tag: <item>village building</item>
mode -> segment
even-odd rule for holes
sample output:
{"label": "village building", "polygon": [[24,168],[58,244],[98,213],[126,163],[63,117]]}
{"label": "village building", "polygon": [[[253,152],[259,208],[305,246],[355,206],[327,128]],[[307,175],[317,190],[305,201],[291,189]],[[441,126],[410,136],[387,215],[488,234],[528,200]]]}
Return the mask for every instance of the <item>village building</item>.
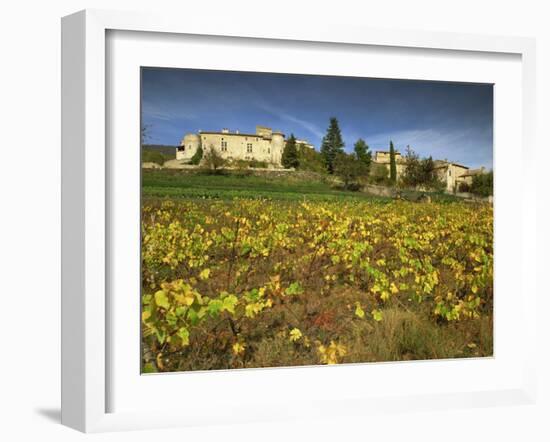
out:
{"label": "village building", "polygon": [[281,166],[281,159],[285,144],[285,136],[282,132],[274,131],[270,128],[262,126],[256,126],[256,133],[242,133],[225,129],[218,132],[200,131],[197,134],[193,133],[186,134],[182,140],[177,150],[176,157],[177,160],[190,160],[197,151],[200,145],[204,153],[213,148],[222,158],[229,161],[236,160],[243,160],[264,162],[279,167]]}
{"label": "village building", "polygon": [[[387,169],[389,175],[390,167],[390,151],[376,151],[373,159],[373,163],[385,165]],[[405,170],[405,160],[402,156],[400,152],[396,151],[395,152],[396,165],[397,179],[398,179],[402,176]]]}
{"label": "village building", "polygon": [[434,160],[434,169],[436,174],[439,178],[445,185],[445,190],[448,192],[454,192],[457,190],[459,181],[464,174],[468,172],[469,168],[463,165],[445,160]]}
{"label": "village building", "polygon": [[[477,169],[470,169],[466,166],[451,161],[446,160],[434,160],[434,168],[436,175],[445,185],[445,190],[450,193],[456,192],[460,184],[464,183],[468,185],[472,184],[474,176],[487,173],[484,167]],[[390,166],[390,151],[376,151],[373,160],[374,163],[385,165],[389,174]],[[406,168],[406,162],[399,151],[395,152],[397,179],[399,180]]]}
{"label": "village building", "polygon": [[473,178],[478,175],[486,174],[488,172],[487,171],[484,166],[480,168],[476,169],[468,169],[465,173],[458,177],[457,182],[458,186],[460,183],[464,183],[468,185],[469,186],[471,186],[473,182]]}

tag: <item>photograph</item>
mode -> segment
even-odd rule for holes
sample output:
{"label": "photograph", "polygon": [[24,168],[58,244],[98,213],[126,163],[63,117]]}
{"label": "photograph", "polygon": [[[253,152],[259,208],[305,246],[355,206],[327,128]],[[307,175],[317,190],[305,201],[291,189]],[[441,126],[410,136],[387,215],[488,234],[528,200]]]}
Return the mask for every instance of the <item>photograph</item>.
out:
{"label": "photograph", "polygon": [[141,182],[141,291],[140,296],[141,368],[142,374],[175,372],[493,357],[493,158],[494,84],[441,81],[152,67],[141,66],[140,134]]}

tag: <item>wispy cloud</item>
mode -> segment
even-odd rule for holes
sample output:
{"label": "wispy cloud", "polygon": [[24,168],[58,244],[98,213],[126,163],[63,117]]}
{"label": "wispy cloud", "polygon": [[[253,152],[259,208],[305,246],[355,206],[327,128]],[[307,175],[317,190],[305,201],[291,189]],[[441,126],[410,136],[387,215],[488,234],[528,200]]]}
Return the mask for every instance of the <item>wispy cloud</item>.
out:
{"label": "wispy cloud", "polygon": [[168,106],[162,107],[154,105],[153,104],[144,102],[142,110],[143,116],[152,119],[160,120],[164,121],[173,122],[176,120],[193,120],[197,118],[195,114],[184,109],[183,106],[175,109],[171,109]]}
{"label": "wispy cloud", "polygon": [[462,162],[473,167],[483,166],[492,167],[492,151],[491,147],[492,141],[490,133],[480,134],[478,128],[470,129],[454,129],[449,130],[437,129],[422,129],[380,133],[367,138],[367,142],[374,149],[387,149],[391,140],[397,149],[403,151],[409,146],[422,156],[431,156],[436,159],[447,159],[451,161]]}
{"label": "wispy cloud", "polygon": [[307,131],[312,134],[317,138],[322,138],[324,134],[321,128],[317,125],[308,121],[302,119],[290,114],[270,105],[263,103],[261,103],[257,106],[261,109],[277,117],[282,120],[293,123],[303,128]]}

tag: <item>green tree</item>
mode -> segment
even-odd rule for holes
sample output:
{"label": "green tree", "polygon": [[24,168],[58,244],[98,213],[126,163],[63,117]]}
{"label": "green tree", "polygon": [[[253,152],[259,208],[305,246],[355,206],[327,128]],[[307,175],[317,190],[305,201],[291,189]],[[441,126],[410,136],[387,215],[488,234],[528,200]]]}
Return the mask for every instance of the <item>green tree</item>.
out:
{"label": "green tree", "polygon": [[370,168],[371,163],[372,159],[372,154],[369,147],[363,139],[359,138],[354,145],[354,151],[356,156],[358,160],[365,164],[367,168]]}
{"label": "green tree", "polygon": [[375,184],[383,185],[387,184],[389,179],[388,176],[388,170],[385,164],[381,164],[372,162],[369,172],[369,181]]}
{"label": "green tree", "polygon": [[320,173],[326,173],[326,169],[324,161],[321,153],[314,149],[306,146],[300,143],[297,143],[298,158],[299,164],[299,169],[304,170],[312,171]]}
{"label": "green tree", "polygon": [[390,139],[390,179],[391,183],[395,184],[397,180],[397,171],[395,153],[393,142]]}
{"label": "green tree", "polygon": [[166,159],[162,153],[158,151],[152,150],[144,150],[146,149],[142,150],[142,163],[150,162],[155,163],[161,166],[163,165],[166,160]]}
{"label": "green tree", "polygon": [[212,172],[216,175],[222,167],[226,165],[225,159],[215,150],[214,146],[211,145],[203,156],[203,159],[202,163],[205,169]]}
{"label": "green tree", "polygon": [[359,186],[359,181],[361,177],[366,177],[368,174],[368,168],[363,162],[359,160],[355,154],[347,154],[343,152],[337,154],[334,164],[334,173],[338,175],[344,182],[344,187],[349,190],[358,190]]}
{"label": "green tree", "polygon": [[197,150],[195,154],[192,157],[190,161],[190,164],[194,165],[198,165],[201,161],[204,153],[201,145],[199,145]]}
{"label": "green tree", "polygon": [[493,195],[493,171],[488,172],[473,176],[472,183],[470,190],[473,193],[477,195],[486,197],[492,195]]}
{"label": "green tree", "polygon": [[437,190],[442,188],[443,184],[441,180],[438,177],[435,168],[435,164],[431,156],[426,158],[420,158],[408,145],[404,161],[404,170],[400,181],[407,187],[414,187],[421,186]]}
{"label": "green tree", "polygon": [[296,143],[296,139],[292,133],[286,143],[282,156],[282,165],[286,168],[298,168],[299,164],[298,153]]}
{"label": "green tree", "polygon": [[408,145],[407,147],[404,162],[405,167],[402,176],[402,181],[405,186],[416,187],[421,181],[421,163],[418,155]]}
{"label": "green tree", "polygon": [[334,166],[337,155],[344,152],[343,150],[344,144],[339,126],[338,121],[335,117],[331,117],[327,132],[322,141],[321,150],[327,171],[332,174],[334,171]]}

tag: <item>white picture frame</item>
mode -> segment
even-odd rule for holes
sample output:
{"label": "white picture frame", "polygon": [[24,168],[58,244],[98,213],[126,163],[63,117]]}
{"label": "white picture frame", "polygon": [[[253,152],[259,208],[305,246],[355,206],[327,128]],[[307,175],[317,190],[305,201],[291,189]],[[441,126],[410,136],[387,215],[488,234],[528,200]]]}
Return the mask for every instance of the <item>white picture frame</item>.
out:
{"label": "white picture frame", "polygon": [[[392,32],[385,30],[334,26],[329,29],[310,26],[293,27],[282,24],[250,23],[239,27],[233,18],[230,23],[209,20],[202,23],[180,22],[178,18],[138,13],[87,10],[62,18],[62,349],[62,424],[86,432],[209,424],[211,417],[200,408],[193,415],[179,409],[152,411],[110,411],[108,396],[112,387],[109,375],[111,359],[108,329],[112,320],[108,298],[108,247],[111,231],[108,226],[110,214],[108,135],[106,131],[108,87],[106,73],[108,50],[105,36],[111,31],[155,32],[164,35],[205,35],[290,42],[335,43],[344,46],[375,46],[381,48],[425,49],[476,53],[480,58],[487,54],[511,54],[521,57],[521,122],[521,145],[522,173],[528,175],[534,168],[535,44],[533,39],[408,31]],[[534,344],[536,295],[533,261],[535,256],[535,193],[522,188],[516,193],[521,200],[521,296],[517,322],[524,332],[524,350],[521,356],[522,375],[518,382],[499,388],[465,390],[459,393],[442,390],[421,394],[383,395],[379,397],[334,395],[305,407],[275,404],[261,409],[254,403],[245,399],[238,403],[239,413],[227,416],[226,422],[253,421],[335,415],[367,414],[375,410],[395,411],[531,403],[536,395]],[[276,369],[261,375],[280,382]],[[349,375],[356,376],[363,368],[357,364]],[[245,369],[237,374],[241,379],[247,376]]]}

